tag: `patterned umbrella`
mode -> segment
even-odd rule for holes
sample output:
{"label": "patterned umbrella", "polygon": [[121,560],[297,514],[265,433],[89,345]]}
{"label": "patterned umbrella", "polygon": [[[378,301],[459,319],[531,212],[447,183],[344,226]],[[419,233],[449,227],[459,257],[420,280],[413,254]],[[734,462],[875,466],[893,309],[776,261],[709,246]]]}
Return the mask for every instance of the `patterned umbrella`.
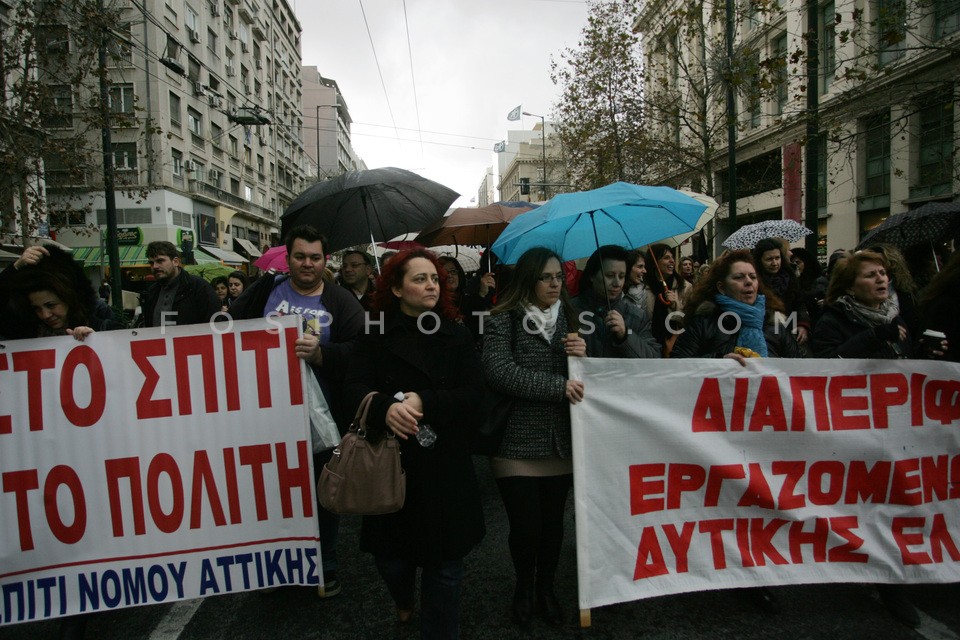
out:
{"label": "patterned umbrella", "polygon": [[794,220],[784,219],[779,219],[760,222],[743,226],[732,234],[723,242],[722,246],[732,249],[752,249],[759,240],[767,238],[782,238],[792,243],[800,240],[813,232],[809,229]]}
{"label": "patterned umbrella", "polygon": [[868,233],[858,245],[857,250],[878,243],[885,243],[894,245],[903,250],[919,244],[936,243],[950,238],[960,232],[960,202],[949,203],[931,202],[909,211],[892,215]]}

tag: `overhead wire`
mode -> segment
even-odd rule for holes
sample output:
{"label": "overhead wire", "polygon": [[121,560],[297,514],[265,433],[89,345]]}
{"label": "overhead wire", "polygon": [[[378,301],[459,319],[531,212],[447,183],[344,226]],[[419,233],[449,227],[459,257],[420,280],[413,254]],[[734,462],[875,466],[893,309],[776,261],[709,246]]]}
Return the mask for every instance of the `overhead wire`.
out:
{"label": "overhead wire", "polygon": [[419,110],[419,103],[417,95],[416,80],[412,53],[412,49],[409,26],[406,4],[406,0],[403,0],[403,5],[404,21],[406,32],[408,55],[411,77],[411,83],[412,87],[417,129],[420,137],[420,141],[421,161],[423,158],[423,145],[422,134],[419,133],[421,126]]}
{"label": "overhead wire", "polygon": [[[390,115],[394,128],[396,128],[396,121],[390,101],[379,60],[374,43],[369,23],[363,5],[363,0],[358,0],[371,48],[373,54],[384,95],[388,111]],[[397,138],[399,139],[399,132]]]}

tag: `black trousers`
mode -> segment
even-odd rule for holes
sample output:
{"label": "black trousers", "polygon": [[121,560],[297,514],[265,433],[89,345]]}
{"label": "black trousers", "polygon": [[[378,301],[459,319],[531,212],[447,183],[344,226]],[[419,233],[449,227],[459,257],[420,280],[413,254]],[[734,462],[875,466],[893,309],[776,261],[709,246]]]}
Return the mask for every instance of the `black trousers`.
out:
{"label": "black trousers", "polygon": [[569,490],[572,485],[572,474],[558,476],[538,477],[516,476],[496,479],[507,512],[510,528],[508,541],[512,559],[519,583],[530,583],[536,578],[539,587],[552,588],[563,540],[563,516]]}

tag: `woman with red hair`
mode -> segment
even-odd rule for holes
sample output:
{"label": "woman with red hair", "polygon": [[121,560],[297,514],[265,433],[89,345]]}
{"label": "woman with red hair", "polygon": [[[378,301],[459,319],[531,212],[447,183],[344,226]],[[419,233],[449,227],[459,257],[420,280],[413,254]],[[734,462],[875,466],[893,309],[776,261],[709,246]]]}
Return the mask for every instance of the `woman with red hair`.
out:
{"label": "woman with red hair", "polygon": [[345,387],[348,399],[356,405],[370,392],[376,393],[370,406],[367,427],[372,438],[394,435],[400,440],[402,466],[406,476],[406,503],[398,513],[363,517],[360,542],[361,549],[372,553],[378,570],[395,602],[398,622],[410,621],[415,607],[416,577],[420,568],[421,631],[423,637],[457,638],[459,634],[459,605],[463,558],[485,535],[478,484],[475,477],[470,448],[480,421],[483,383],[480,364],[471,333],[458,321],[444,272],[435,254],[423,248],[400,252],[386,263],[376,285],[373,316],[366,335],[357,341],[346,376]]}

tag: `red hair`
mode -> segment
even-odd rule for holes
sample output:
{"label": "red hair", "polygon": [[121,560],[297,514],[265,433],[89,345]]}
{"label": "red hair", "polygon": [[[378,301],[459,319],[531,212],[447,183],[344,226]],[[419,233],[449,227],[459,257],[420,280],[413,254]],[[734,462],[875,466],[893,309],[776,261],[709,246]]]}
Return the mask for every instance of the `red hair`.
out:
{"label": "red hair", "polygon": [[438,301],[433,311],[443,318],[453,321],[459,317],[459,313],[453,302],[452,294],[444,286],[447,273],[441,264],[436,254],[426,249],[419,248],[401,251],[382,264],[381,273],[377,280],[373,301],[373,309],[386,315],[400,312],[399,298],[392,291],[393,287],[402,287],[403,279],[407,271],[407,263],[414,258],[422,258],[431,262],[436,269],[440,280]]}

